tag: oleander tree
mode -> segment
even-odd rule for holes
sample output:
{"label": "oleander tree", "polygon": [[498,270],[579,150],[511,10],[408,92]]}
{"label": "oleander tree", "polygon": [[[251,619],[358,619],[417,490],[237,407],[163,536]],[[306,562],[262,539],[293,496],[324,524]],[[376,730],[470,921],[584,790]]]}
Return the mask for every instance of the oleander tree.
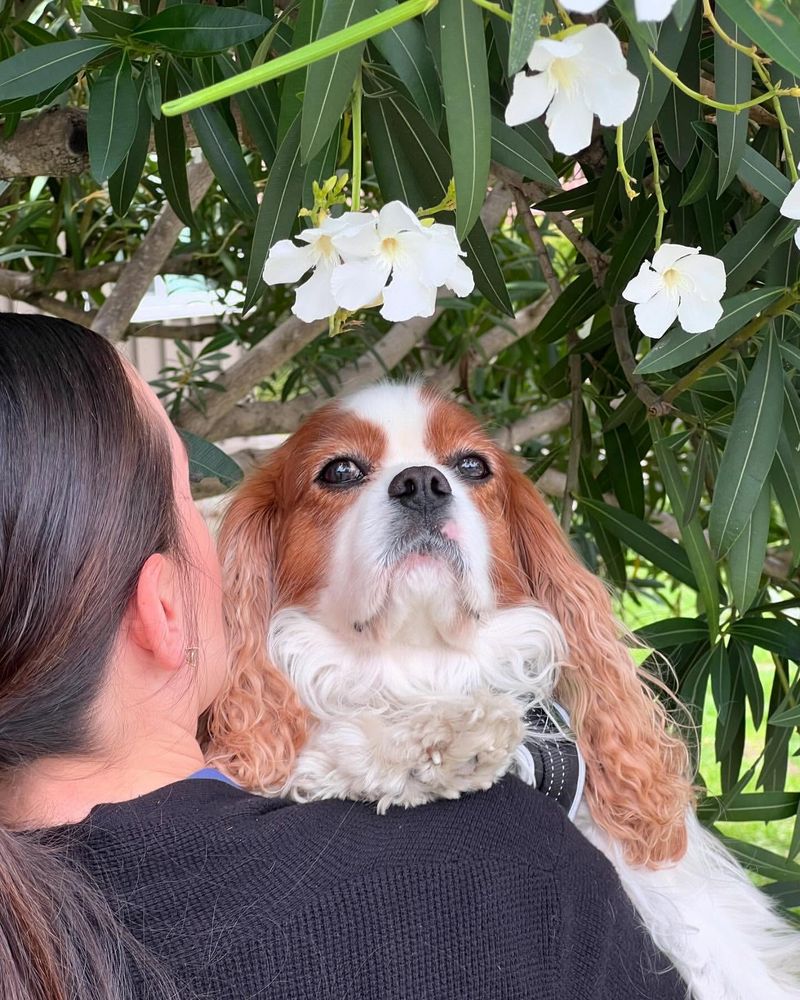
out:
{"label": "oleander tree", "polygon": [[[335,0],[250,0],[244,3],[0,0],[0,296],[90,325],[114,341],[145,334],[175,339],[179,361],[163,372],[157,387],[192,447],[199,494],[227,488],[254,458],[252,450],[230,457],[212,445],[234,437],[289,432],[323,399],[386,374],[422,373],[478,411],[549,496],[583,558],[615,588],[625,612],[642,618],[649,667],[664,669],[691,719],[705,821],[722,826],[735,850],[785,907],[800,906],[800,771],[795,760],[800,722],[800,235],[800,14],[791,0]],[[220,321],[177,329],[174,323],[132,325],[134,311],[157,274],[199,275],[229,307]],[[756,821],[779,831],[766,849]],[[238,361],[224,364],[231,343],[247,348]]]}

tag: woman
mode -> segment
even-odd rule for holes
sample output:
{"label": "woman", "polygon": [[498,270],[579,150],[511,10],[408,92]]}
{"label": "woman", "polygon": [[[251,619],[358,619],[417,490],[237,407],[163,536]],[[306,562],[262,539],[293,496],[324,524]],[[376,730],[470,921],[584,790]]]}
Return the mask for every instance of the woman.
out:
{"label": "woman", "polygon": [[485,793],[379,818],[368,805],[334,801],[301,805],[251,795],[204,767],[197,722],[220,688],[225,659],[219,569],[208,531],[191,501],[186,452],[153,394],[103,339],[72,324],[40,317],[0,316],[0,942],[1,1000],[106,1000],[152,996],[235,998],[459,998],[679,998],[685,990],[642,932],[609,866],[572,827],[558,805],[511,778]]}

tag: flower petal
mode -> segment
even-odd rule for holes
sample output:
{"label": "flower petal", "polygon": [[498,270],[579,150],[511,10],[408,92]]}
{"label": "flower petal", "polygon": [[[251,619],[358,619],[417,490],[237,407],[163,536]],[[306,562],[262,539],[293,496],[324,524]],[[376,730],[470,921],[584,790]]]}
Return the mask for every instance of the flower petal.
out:
{"label": "flower petal", "polygon": [[331,281],[332,292],[338,306],[353,311],[364,307],[375,301],[381,293],[388,278],[391,269],[390,264],[379,257],[373,257],[367,260],[347,262],[334,269]]}
{"label": "flower petal", "polygon": [[727,281],[724,263],[713,255],[699,254],[686,257],[677,262],[675,269],[681,274],[687,275],[692,281],[696,294],[707,300],[719,301],[725,293]]}
{"label": "flower petal", "polygon": [[793,186],[781,205],[780,210],[780,214],[791,219],[800,219],[800,180],[793,185]]}
{"label": "flower petal", "polygon": [[473,273],[469,267],[458,257],[453,262],[450,269],[444,279],[442,283],[458,297],[464,297],[470,294],[474,290],[475,284]]}
{"label": "flower petal", "polygon": [[437,288],[421,281],[413,269],[394,269],[391,281],[383,291],[384,302],[380,312],[383,317],[394,322],[400,322],[416,317],[431,317],[435,310]]}
{"label": "flower petal", "polygon": [[634,314],[638,327],[643,334],[654,339],[661,338],[674,322],[677,316],[679,300],[677,293],[667,288],[662,288],[658,293],[647,301],[635,305]]}
{"label": "flower petal", "polygon": [[566,10],[572,12],[584,14],[588,14],[596,12],[603,4],[606,0],[565,0],[561,6]]}
{"label": "flower petal", "polygon": [[522,124],[541,116],[547,109],[556,91],[548,73],[539,73],[530,77],[523,72],[515,75],[511,97],[505,111],[505,118],[506,124],[513,126]]}
{"label": "flower petal", "polygon": [[314,264],[314,253],[310,246],[298,247],[290,240],[281,240],[271,248],[263,271],[263,280],[268,284],[293,283],[299,280]]}
{"label": "flower petal", "polygon": [[655,270],[661,273],[674,266],[677,261],[691,255],[695,255],[700,253],[700,247],[690,247],[677,244],[667,243],[663,243],[660,248],[656,251],[653,257],[652,265]]}
{"label": "flower petal", "polygon": [[345,261],[360,260],[375,256],[380,248],[380,238],[377,231],[377,220],[373,217],[371,224],[348,230],[333,237],[337,249]]}
{"label": "flower petal", "polygon": [[550,140],[557,151],[567,155],[576,153],[590,145],[591,139],[593,116],[592,111],[588,108],[579,92],[570,92],[558,89],[548,111],[546,119]]}
{"label": "flower petal", "polygon": [[579,58],[582,63],[591,60],[597,63],[606,73],[612,73],[624,71],[627,67],[619,39],[606,24],[598,23],[589,26],[572,37],[580,44],[581,50]]}
{"label": "flower petal", "polygon": [[644,261],[641,265],[638,274],[631,279],[622,292],[622,297],[631,302],[637,303],[646,302],[659,292],[663,286],[663,281],[660,275],[651,268],[648,261]]}
{"label": "flower petal", "polygon": [[539,38],[534,44],[528,60],[528,65],[531,70],[537,71],[546,70],[555,58],[562,59],[571,58],[579,54],[582,47],[576,39],[576,34],[562,40],[546,38]]}
{"label": "flower petal", "polygon": [[381,208],[378,218],[377,225],[378,234],[382,238],[390,237],[400,232],[410,231],[415,232],[424,229],[414,212],[398,199],[388,203]]}
{"label": "flower petal", "polygon": [[602,125],[620,125],[631,117],[635,108],[639,90],[639,80],[625,68],[618,72],[608,73],[598,67],[598,71],[581,79],[581,89],[586,104],[599,118]]}
{"label": "flower petal", "polygon": [[710,301],[698,295],[690,294],[682,294],[678,311],[678,319],[682,329],[687,333],[700,333],[712,330],[723,314],[723,306],[717,301]]}
{"label": "flower petal", "polygon": [[297,288],[295,300],[291,311],[304,322],[308,323],[331,316],[338,308],[331,289],[331,278],[335,268],[320,265],[314,271],[309,279]]}
{"label": "flower petal", "polygon": [[800,248],[800,228],[799,228],[795,231],[794,236],[794,240],[799,250]]}
{"label": "flower petal", "polygon": [[670,13],[675,4],[676,0],[635,0],[634,5],[637,20],[641,22],[653,21],[663,21]]}

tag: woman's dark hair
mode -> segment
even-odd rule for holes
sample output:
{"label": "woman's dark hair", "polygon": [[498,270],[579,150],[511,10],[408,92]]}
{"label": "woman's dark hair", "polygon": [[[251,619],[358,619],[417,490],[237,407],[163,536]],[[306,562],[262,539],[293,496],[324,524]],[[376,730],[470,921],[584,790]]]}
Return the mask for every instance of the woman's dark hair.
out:
{"label": "woman's dark hair", "polygon": [[[118,353],[105,339],[69,322],[38,316],[0,314],[0,780],[46,756],[82,754],[92,749],[92,711],[104,682],[113,648],[144,562],[154,553],[178,552],[180,544],[168,439],[137,397]],[[108,906],[43,835],[0,828],[0,1000],[119,1000],[127,994],[120,930]]]}

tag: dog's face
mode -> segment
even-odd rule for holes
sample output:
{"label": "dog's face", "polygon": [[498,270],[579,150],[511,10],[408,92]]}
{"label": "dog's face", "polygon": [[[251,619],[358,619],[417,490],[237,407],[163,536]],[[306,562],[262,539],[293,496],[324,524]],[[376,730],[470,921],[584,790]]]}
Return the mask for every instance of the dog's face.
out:
{"label": "dog's face", "polygon": [[271,528],[276,559],[271,579],[273,609],[297,606],[314,613],[330,628],[362,637],[365,642],[403,635],[406,642],[460,641],[482,614],[524,595],[505,510],[509,500],[509,461],[465,409],[416,385],[386,385],[373,387],[318,411],[270,460],[252,485],[273,499]]}

